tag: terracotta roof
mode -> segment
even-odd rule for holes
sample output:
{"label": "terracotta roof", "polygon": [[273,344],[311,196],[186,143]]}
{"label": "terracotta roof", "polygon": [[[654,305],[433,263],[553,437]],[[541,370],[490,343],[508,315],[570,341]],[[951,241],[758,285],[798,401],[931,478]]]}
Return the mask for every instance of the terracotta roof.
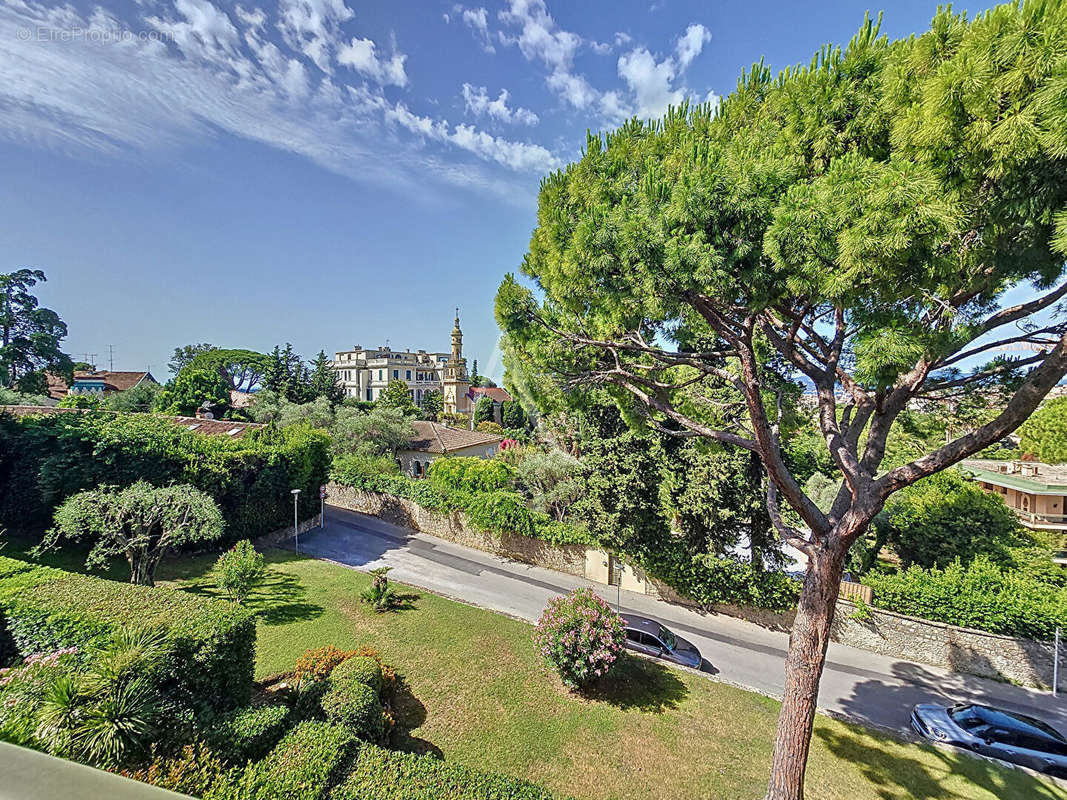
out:
{"label": "terracotta roof", "polygon": [[[234,438],[240,438],[249,430],[264,427],[260,424],[220,419],[203,419],[185,416],[156,415],[172,421],[196,433],[207,435],[224,435]],[[18,416],[46,415],[60,413],[88,413],[90,409],[67,408],[40,406],[1,405],[0,411]],[[104,411],[95,411],[95,413],[108,413],[117,414],[126,412]]]}
{"label": "terracotta roof", "polygon": [[62,377],[49,373],[46,374],[47,382],[47,390],[48,396],[55,400],[59,400],[66,396],[68,389],[67,383]]}
{"label": "terracotta roof", "polygon": [[[99,371],[93,372],[80,370],[74,372],[74,380],[100,380],[104,382],[104,391],[120,392],[128,390],[139,384],[143,380],[147,379],[153,383],[157,383],[149,371]],[[55,399],[61,399],[67,395],[69,388],[65,380],[59,376],[48,374],[48,394]]]}
{"label": "terracotta roof", "polygon": [[412,423],[416,431],[416,438],[410,442],[406,448],[401,448],[409,451],[445,454],[469,447],[499,443],[504,438],[494,434],[448,427],[438,423],[420,420]]}
{"label": "terracotta roof", "polygon": [[514,399],[505,389],[498,387],[471,387],[467,393],[470,398],[475,400],[482,396],[488,396],[495,402],[510,402]]}

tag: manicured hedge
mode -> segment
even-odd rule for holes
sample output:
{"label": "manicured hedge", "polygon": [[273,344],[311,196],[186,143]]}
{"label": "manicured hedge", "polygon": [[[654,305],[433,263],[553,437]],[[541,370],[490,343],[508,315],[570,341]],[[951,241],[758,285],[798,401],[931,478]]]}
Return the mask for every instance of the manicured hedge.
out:
{"label": "manicured hedge", "polygon": [[235,763],[243,763],[261,758],[278,743],[288,724],[289,718],[289,707],[282,705],[264,705],[266,706],[238,708],[220,715],[207,730],[204,737],[213,752],[223,759]]}
{"label": "manicured hedge", "polygon": [[263,760],[252,764],[239,776],[219,783],[205,796],[205,800],[321,800],[329,796],[329,790],[348,770],[359,742],[345,727],[319,722],[304,722],[288,733]]}
{"label": "manicured hedge", "polygon": [[328,720],[344,726],[360,739],[368,741],[378,741],[382,736],[384,729],[384,712],[376,690],[350,676],[339,678],[333,675],[328,679],[329,687],[321,699],[322,708]]}
{"label": "manicured hedge", "polygon": [[430,757],[391,751],[369,744],[362,744],[352,772],[330,795],[330,800],[552,800],[553,796],[548,790],[523,780],[481,771]]}
{"label": "manicured hedge", "polygon": [[280,430],[267,428],[246,433],[241,439],[197,434],[167,418],[148,414],[89,412],[13,418],[0,412],[0,523],[12,527],[47,526],[54,508],[72,494],[104,483],[125,486],[142,479],[155,485],[188,483],[210,494],[218,502],[226,521],[225,544],[270,532],[292,522],[291,488],[303,488],[300,498],[302,515],[310,516],[318,510],[317,491],[328,475],[330,460],[328,434],[299,424]]}
{"label": "manicured hedge", "polygon": [[330,675],[330,679],[335,682],[342,681],[355,681],[371,688],[376,694],[381,692],[383,684],[383,673],[380,664],[374,659],[367,656],[354,656],[347,659],[337,666]]}
{"label": "manicured hedge", "polygon": [[226,708],[248,701],[254,670],[255,626],[253,613],[228,602],[200,597],[176,590],[132,585],[30,565],[0,556],[0,614],[10,642],[21,656],[75,646],[84,650],[105,641],[116,628],[127,625],[165,628],[168,652],[154,678],[168,695],[187,704]]}
{"label": "manicured hedge", "polygon": [[906,615],[997,633],[1037,639],[1051,639],[1057,626],[1067,628],[1067,587],[1058,587],[1029,578],[1017,572],[1005,570],[981,554],[965,567],[957,560],[943,569],[923,569],[915,566],[899,574],[868,574],[861,580],[874,590],[874,606]]}

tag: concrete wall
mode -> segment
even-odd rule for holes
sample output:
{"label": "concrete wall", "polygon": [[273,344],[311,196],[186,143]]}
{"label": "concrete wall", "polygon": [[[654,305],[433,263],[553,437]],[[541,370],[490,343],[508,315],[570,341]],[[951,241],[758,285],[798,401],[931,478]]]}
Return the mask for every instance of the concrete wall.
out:
{"label": "concrete wall", "polygon": [[586,575],[586,548],[578,545],[557,546],[516,534],[505,534],[499,538],[470,526],[462,512],[436,514],[425,509],[409,499],[369,492],[359,491],[332,482],[328,487],[329,504],[378,517],[392,523],[418,530],[440,538],[507,558],[582,577]]}

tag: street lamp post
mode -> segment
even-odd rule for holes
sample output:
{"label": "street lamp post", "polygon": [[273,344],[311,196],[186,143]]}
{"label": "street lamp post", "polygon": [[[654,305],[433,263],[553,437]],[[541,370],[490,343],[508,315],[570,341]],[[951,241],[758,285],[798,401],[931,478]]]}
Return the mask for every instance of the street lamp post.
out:
{"label": "street lamp post", "polygon": [[298,511],[298,498],[301,491],[298,487],[291,490],[294,502],[294,530],[295,552],[299,554],[299,534]]}

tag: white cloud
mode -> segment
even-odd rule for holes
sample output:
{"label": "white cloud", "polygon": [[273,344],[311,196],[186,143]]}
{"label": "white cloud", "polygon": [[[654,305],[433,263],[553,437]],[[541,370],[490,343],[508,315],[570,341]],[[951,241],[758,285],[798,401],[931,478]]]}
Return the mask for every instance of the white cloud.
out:
{"label": "white cloud", "polygon": [[614,125],[618,125],[632,116],[632,112],[628,105],[623,101],[618,91],[608,91],[603,94],[600,99],[600,110],[601,114],[608,123]]}
{"label": "white cloud", "polygon": [[641,117],[656,117],[661,115],[669,105],[679,103],[685,95],[681,90],[670,89],[675,73],[675,65],[671,58],[658,62],[646,48],[638,48],[619,58],[618,65],[618,74],[626,83],[634,95],[637,115]]}
{"label": "white cloud", "polygon": [[406,55],[395,53],[387,60],[378,57],[375,43],[369,39],[352,38],[351,43],[338,47],[337,62],[342,65],[347,66],[365,75],[381,85],[395,85],[403,88],[409,83],[404,67]]}
{"label": "white cloud", "polygon": [[559,160],[545,148],[536,144],[510,141],[476,129],[471,125],[459,124],[453,128],[445,121],[414,114],[402,103],[398,103],[386,112],[386,119],[424,137],[453,145],[518,171],[533,171],[546,172],[559,166]]}
{"label": "white cloud", "polygon": [[340,25],[354,17],[354,12],[346,6],[344,0],[280,0],[278,9],[279,19],[277,25],[289,47],[301,52],[317,65],[326,74],[332,73],[331,58],[341,40]]}
{"label": "white cloud", "polygon": [[486,87],[475,87],[468,83],[464,83],[462,89],[465,105],[465,110],[476,116],[487,115],[491,118],[501,122],[534,125],[538,124],[539,118],[533,111],[520,107],[514,109],[508,106],[509,92],[505,89],[501,89],[497,99],[490,99]]}
{"label": "white cloud", "polygon": [[701,24],[695,23],[690,25],[682,36],[678,40],[676,48],[680,72],[686,70],[693,60],[702,52],[704,45],[711,41],[711,33]]}
{"label": "white cloud", "polygon": [[514,202],[528,202],[529,180],[520,183],[495,165],[522,172],[543,171],[557,164],[555,156],[542,146],[492,136],[469,125],[451,127],[447,121],[428,118],[428,132],[409,135],[424,122],[402,127],[393,123],[398,109],[374,82],[349,83],[322,73],[305,61],[306,36],[295,50],[266,38],[274,29],[262,12],[236,7],[231,18],[205,3],[179,0],[172,6],[157,2],[151,9],[157,24],[176,36],[173,43],[136,35],[106,43],[83,40],[56,42],[24,41],[19,30],[148,30],[148,19],[127,23],[99,9],[87,18],[70,8],[22,2],[16,7],[0,4],[0,124],[0,139],[29,148],[54,150],[72,157],[142,159],[182,152],[223,135],[248,140],[300,156],[338,174],[428,198],[435,183],[455,184],[496,193]]}
{"label": "white cloud", "polygon": [[614,47],[609,43],[598,42],[590,39],[589,44],[590,49],[597,55],[607,55],[611,53]]}
{"label": "white cloud", "polygon": [[573,59],[575,53],[584,40],[578,35],[560,28],[548,12],[544,0],[511,0],[509,7],[497,15],[504,24],[519,30],[513,35],[499,33],[500,40],[507,45],[516,44],[527,61],[539,61],[548,68],[547,86],[572,106],[583,110],[598,100],[599,94],[583,76],[573,71]]}
{"label": "white cloud", "polygon": [[235,56],[239,41],[238,32],[228,16],[206,0],[176,0],[175,9],[185,20],[179,21],[172,19],[153,17],[147,19],[148,24],[174,41],[187,57],[214,61]]}
{"label": "white cloud", "polygon": [[676,87],[675,83],[702,51],[704,46],[711,38],[710,32],[702,25],[694,23],[689,26],[676,42],[675,55],[659,60],[646,48],[638,47],[620,57],[617,66],[619,75],[627,85],[632,93],[637,115],[645,118],[662,116],[668,106],[680,104],[689,94],[689,90],[683,87]]}
{"label": "white cloud", "polygon": [[464,24],[473,31],[485,52],[491,54],[496,53],[488,27],[488,13],[484,7],[470,8],[465,8],[461,5],[455,5],[453,9],[455,13],[459,14]]}

